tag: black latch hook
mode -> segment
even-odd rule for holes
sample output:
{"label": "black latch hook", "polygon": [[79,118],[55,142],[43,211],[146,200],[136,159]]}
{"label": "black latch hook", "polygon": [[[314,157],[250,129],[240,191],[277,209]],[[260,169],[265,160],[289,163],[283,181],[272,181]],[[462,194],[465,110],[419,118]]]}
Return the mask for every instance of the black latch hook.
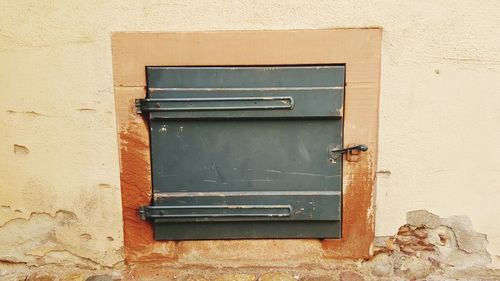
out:
{"label": "black latch hook", "polygon": [[335,160],[339,159],[342,154],[347,152],[348,153],[355,150],[362,151],[367,151],[369,146],[362,144],[354,146],[345,148],[335,149],[330,150],[330,158],[331,160]]}

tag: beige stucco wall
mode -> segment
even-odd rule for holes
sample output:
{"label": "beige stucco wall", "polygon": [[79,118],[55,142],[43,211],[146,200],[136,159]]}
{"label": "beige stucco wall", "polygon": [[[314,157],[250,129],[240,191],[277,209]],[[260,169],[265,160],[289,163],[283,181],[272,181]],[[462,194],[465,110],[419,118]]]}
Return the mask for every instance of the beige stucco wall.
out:
{"label": "beige stucco wall", "polygon": [[405,215],[408,210],[426,209],[442,216],[466,215],[471,218],[476,230],[488,235],[490,253],[500,256],[500,203],[500,55],[500,2],[495,0],[473,1],[241,1],[15,1],[1,0],[0,8],[0,259],[33,263],[49,263],[57,260],[89,266],[99,264],[110,266],[121,261],[122,235],[118,155],[112,81],[110,34],[114,31],[182,31],[260,29],[300,29],[379,26],[383,28],[380,124],[379,170],[390,171],[378,175],[376,202],[376,235],[391,235],[405,222]]}

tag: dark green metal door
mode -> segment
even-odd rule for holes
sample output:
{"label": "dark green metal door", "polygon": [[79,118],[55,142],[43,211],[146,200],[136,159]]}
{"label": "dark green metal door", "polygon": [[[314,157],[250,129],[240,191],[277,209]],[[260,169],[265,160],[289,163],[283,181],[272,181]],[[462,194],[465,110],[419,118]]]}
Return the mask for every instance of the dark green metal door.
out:
{"label": "dark green metal door", "polygon": [[153,220],[156,240],[259,238],[303,238],[308,237],[329,238],[340,237],[341,218],[342,160],[333,160],[331,150],[342,146],[342,116],[344,89],[344,66],[332,66],[234,67],[147,67],[148,98],[137,101],[137,108],[149,119],[153,189],[152,205],[141,207],[141,217]]}

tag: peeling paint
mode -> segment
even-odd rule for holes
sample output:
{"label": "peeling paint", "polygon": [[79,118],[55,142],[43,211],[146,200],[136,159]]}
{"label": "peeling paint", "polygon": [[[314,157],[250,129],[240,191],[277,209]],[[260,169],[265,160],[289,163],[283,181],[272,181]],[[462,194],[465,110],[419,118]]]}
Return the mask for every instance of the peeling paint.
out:
{"label": "peeling paint", "polygon": [[407,212],[407,223],[399,228],[397,234],[393,236],[377,237],[374,242],[375,250],[375,256],[368,262],[374,272],[380,276],[388,276],[394,273],[410,278],[424,278],[438,270],[456,271],[464,268],[483,267],[489,265],[493,259],[487,250],[487,243],[486,236],[473,230],[470,219],[466,216],[454,216],[447,218],[442,218],[425,210]]}
{"label": "peeling paint", "polygon": [[[31,266],[38,266],[56,263],[55,264],[75,266],[83,268],[95,269],[109,267],[113,265],[103,264],[101,259],[95,257],[93,252],[86,249],[82,243],[98,243],[89,233],[83,233],[78,236],[80,240],[71,237],[79,225],[79,221],[75,213],[65,210],[59,210],[52,214],[43,212],[32,212],[28,214],[22,213],[23,217],[15,217],[6,221],[0,228],[0,262],[24,264]],[[3,205],[1,210],[11,209],[9,206]],[[94,249],[99,252],[103,250]]]}
{"label": "peeling paint", "polygon": [[96,112],[96,109],[90,108],[78,108],[77,111],[84,112],[90,112],[88,111],[92,112]]}
{"label": "peeling paint", "polygon": [[[0,261],[15,262],[21,262],[30,265],[38,265],[46,263],[45,259],[45,255],[55,251],[65,251],[65,246],[60,244],[57,240],[56,232],[67,225],[75,222],[76,216],[74,213],[62,210],[59,210],[53,215],[46,213],[32,213],[26,218],[14,218],[4,223],[0,229],[0,237],[3,243],[0,246]],[[16,235],[11,234],[16,233]]]}
{"label": "peeling paint", "polygon": [[376,172],[377,175],[381,175],[387,177],[388,177],[392,174],[390,170],[380,170]]}
{"label": "peeling paint", "polygon": [[20,114],[25,115],[31,117],[37,117],[41,116],[52,117],[49,115],[43,114],[32,110],[30,111],[20,111],[10,110],[6,110],[7,113],[12,114]]}
{"label": "peeling paint", "polygon": [[84,233],[85,234],[81,234],[80,237],[85,240],[89,240],[93,238],[92,237],[90,234]]}
{"label": "peeling paint", "polygon": [[16,144],[13,145],[14,154],[19,155],[26,155],[30,153],[30,151],[27,146]]}
{"label": "peeling paint", "polygon": [[103,188],[105,189],[112,188],[112,185],[105,183],[101,183],[97,185],[99,188]]}

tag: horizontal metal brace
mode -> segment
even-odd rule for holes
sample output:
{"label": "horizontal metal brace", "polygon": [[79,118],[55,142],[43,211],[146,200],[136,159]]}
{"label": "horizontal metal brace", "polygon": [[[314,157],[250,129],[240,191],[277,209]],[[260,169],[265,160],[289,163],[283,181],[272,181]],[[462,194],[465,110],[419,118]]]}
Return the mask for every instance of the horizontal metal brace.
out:
{"label": "horizontal metal brace", "polygon": [[138,99],[134,102],[138,113],[171,111],[213,111],[236,110],[266,110],[289,109],[293,109],[294,105],[294,99],[291,97],[286,96],[282,97],[233,97],[211,98],[156,98]]}
{"label": "horizontal metal brace", "polygon": [[[255,217],[289,217],[292,213],[292,207],[289,205],[196,205],[192,206],[141,206],[139,209],[139,215],[142,220],[168,218],[174,219],[187,218],[225,218],[244,217],[248,218]],[[266,211],[275,211],[273,212],[263,212]]]}
{"label": "horizontal metal brace", "polygon": [[190,92],[194,91],[215,92],[215,91],[219,92],[228,91],[292,91],[315,90],[343,90],[345,86],[317,86],[315,87],[247,87],[243,88],[235,87],[213,88],[214,87],[203,88],[199,87],[195,88],[174,88],[170,87],[152,88],[148,88],[149,92],[168,91]]}
{"label": "horizontal metal brace", "polygon": [[156,200],[162,198],[171,198],[194,197],[237,197],[260,196],[332,196],[330,195],[338,196],[342,195],[340,191],[235,191],[211,191],[207,192],[205,191],[203,192],[154,192],[154,199]]}

